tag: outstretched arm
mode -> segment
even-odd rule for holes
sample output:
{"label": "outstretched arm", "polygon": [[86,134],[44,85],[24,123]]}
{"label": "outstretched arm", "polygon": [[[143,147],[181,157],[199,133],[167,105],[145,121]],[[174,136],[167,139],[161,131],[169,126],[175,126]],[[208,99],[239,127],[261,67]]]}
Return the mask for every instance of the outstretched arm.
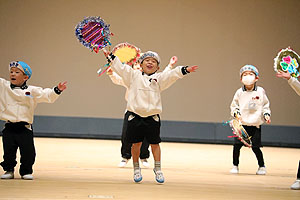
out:
{"label": "outstretched arm", "polygon": [[283,78],[289,81],[288,82],[288,83],[296,93],[300,96],[300,82],[296,79],[298,78],[291,77],[290,73],[281,71],[279,70],[276,75],[278,77]]}
{"label": "outstretched arm", "polygon": [[291,77],[290,73],[288,72],[284,72],[280,70],[279,69],[276,75],[277,77],[287,79],[285,80],[289,80]]}

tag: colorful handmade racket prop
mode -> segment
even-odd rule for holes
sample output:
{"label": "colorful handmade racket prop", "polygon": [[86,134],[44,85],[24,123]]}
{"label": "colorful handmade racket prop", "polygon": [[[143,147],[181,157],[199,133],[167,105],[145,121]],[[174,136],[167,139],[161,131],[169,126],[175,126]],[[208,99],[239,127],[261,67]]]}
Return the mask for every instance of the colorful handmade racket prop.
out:
{"label": "colorful handmade racket prop", "polygon": [[127,43],[121,43],[117,45],[113,48],[112,53],[119,58],[121,62],[131,66],[136,63],[140,56],[141,52],[141,50],[137,47],[133,45],[126,42]]}
{"label": "colorful handmade racket prop", "polygon": [[250,148],[252,147],[252,143],[251,138],[248,134],[246,130],[243,127],[241,123],[238,119],[232,119],[232,120],[228,122],[233,132],[234,136],[227,136],[230,137],[236,137],[246,146]]}
{"label": "colorful handmade racket prop", "polygon": [[280,50],[280,51],[276,57],[274,59],[274,69],[277,73],[279,69],[280,70],[285,72],[289,72],[293,77],[299,77],[300,73],[299,74],[300,68],[299,66],[300,62],[300,58],[298,54],[293,50],[289,47],[288,48]]}
{"label": "colorful handmade racket prop", "polygon": [[[106,46],[111,45],[110,40],[110,36],[114,35],[110,32],[109,26],[111,25],[106,24],[104,20],[99,17],[88,17],[81,21],[77,24],[77,25],[75,29],[75,34],[81,44],[98,54],[99,50],[103,50]],[[103,74],[106,70],[107,70],[108,66],[104,66],[98,70],[99,75]]]}

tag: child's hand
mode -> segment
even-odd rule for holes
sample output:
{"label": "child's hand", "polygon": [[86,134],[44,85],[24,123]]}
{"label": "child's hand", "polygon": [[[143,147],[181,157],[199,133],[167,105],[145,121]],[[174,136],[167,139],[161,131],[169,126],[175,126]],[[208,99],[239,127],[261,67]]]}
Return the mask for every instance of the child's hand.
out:
{"label": "child's hand", "polygon": [[63,91],[67,88],[66,83],[67,85],[67,81],[63,82],[60,82],[57,87],[59,87],[57,88],[61,91]]}
{"label": "child's hand", "polygon": [[112,75],[113,73],[113,71],[110,66],[109,69],[107,71],[107,75]]}
{"label": "child's hand", "polygon": [[173,56],[170,60],[169,65],[173,68],[176,63],[177,63],[178,59],[176,56]]}
{"label": "child's hand", "polygon": [[264,118],[267,124],[270,124],[271,123],[271,119],[269,115],[265,115]]}
{"label": "child's hand", "polygon": [[288,80],[292,77],[291,76],[289,72],[284,72],[280,70],[279,69],[276,75],[278,77],[283,78]]}
{"label": "child's hand", "polygon": [[198,66],[190,66],[185,69],[189,72],[195,72],[198,68]]}
{"label": "child's hand", "polygon": [[107,51],[104,47],[102,50],[105,57],[107,58],[110,53],[111,52]]}

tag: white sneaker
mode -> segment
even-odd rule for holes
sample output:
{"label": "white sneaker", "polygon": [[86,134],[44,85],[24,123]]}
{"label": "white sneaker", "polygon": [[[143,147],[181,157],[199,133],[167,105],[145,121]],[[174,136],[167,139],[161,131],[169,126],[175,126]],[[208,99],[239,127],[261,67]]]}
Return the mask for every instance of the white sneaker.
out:
{"label": "white sneaker", "polygon": [[31,174],[27,174],[20,177],[23,179],[26,180],[33,180],[33,175]]}
{"label": "white sneaker", "polygon": [[298,179],[291,185],[291,189],[296,190],[300,190],[300,179]]}
{"label": "white sneaker", "polygon": [[119,165],[117,166],[122,168],[126,166],[129,160],[130,159],[123,158],[119,164]]}
{"label": "white sneaker", "polygon": [[142,179],[141,169],[140,168],[135,170],[134,171],[134,181],[137,183],[143,180]]}
{"label": "white sneaker", "polygon": [[155,174],[155,178],[158,183],[164,183],[165,179],[164,181],[164,177],[162,171],[158,170],[160,171],[156,171],[154,168],[153,170]]}
{"label": "white sneaker", "polygon": [[142,165],[147,168],[151,167],[150,166],[150,165],[147,160],[148,159],[141,159]]}
{"label": "white sneaker", "polygon": [[8,172],[5,172],[2,176],[1,174],[1,179],[14,179],[14,172],[6,171]]}
{"label": "white sneaker", "polygon": [[267,172],[265,167],[259,167],[256,173],[258,175],[266,175]]}
{"label": "white sneaker", "polygon": [[232,169],[231,168],[230,173],[234,174],[238,174],[239,173],[239,169],[237,165],[236,167],[235,164]]}

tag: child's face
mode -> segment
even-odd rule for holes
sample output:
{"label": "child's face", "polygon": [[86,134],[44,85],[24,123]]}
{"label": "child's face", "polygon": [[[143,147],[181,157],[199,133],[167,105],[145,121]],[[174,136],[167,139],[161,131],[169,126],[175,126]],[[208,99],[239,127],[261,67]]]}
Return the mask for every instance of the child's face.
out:
{"label": "child's face", "polygon": [[24,74],[21,70],[15,67],[11,67],[13,68],[10,68],[10,82],[14,85],[18,86],[22,86],[25,81],[28,80],[28,76]]}
{"label": "child's face", "polygon": [[159,68],[158,64],[156,60],[157,59],[151,58],[153,57],[149,57],[145,59],[144,59],[142,63],[141,62],[141,67],[144,73],[148,74],[148,75],[153,73],[157,71]]}
{"label": "child's face", "polygon": [[250,71],[247,71],[243,72],[243,73],[240,80],[241,80],[242,83],[247,86],[252,86],[257,82],[258,78],[255,74],[254,72]]}

